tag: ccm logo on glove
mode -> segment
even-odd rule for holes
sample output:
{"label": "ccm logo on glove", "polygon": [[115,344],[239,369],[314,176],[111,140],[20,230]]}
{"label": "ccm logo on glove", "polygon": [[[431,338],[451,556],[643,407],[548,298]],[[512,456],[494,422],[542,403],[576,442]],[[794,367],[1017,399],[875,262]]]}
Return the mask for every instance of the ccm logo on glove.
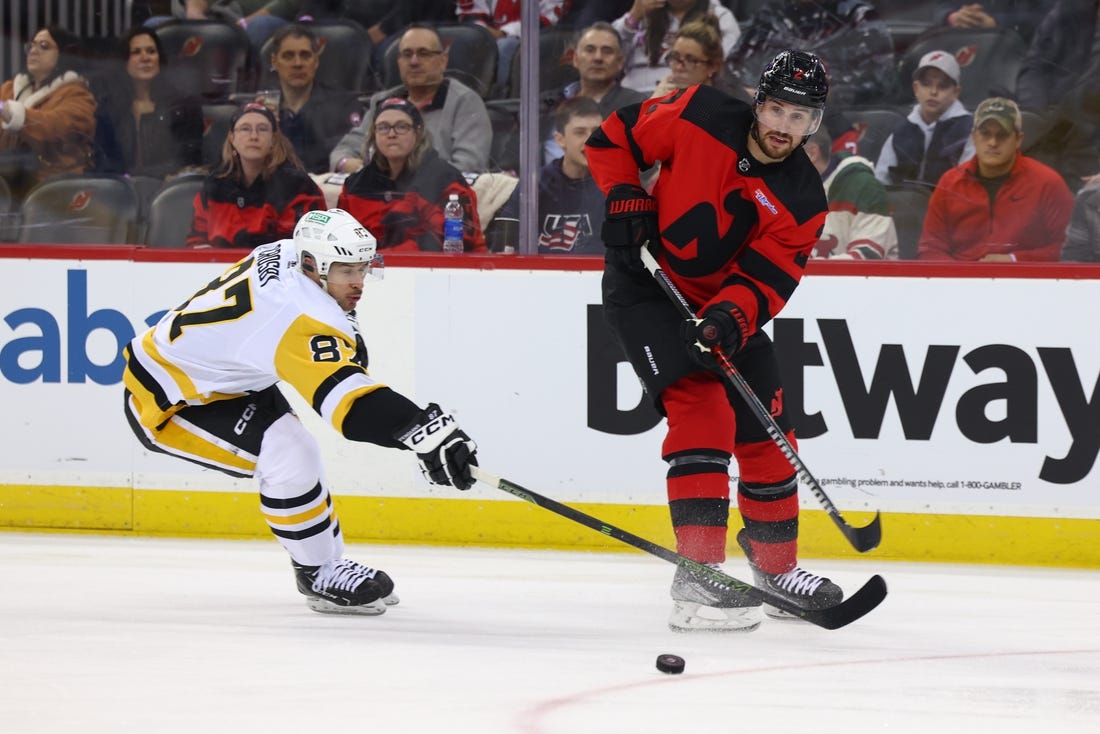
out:
{"label": "ccm logo on glove", "polygon": [[476,453],[477,445],[458,426],[453,414],[443,412],[438,405],[433,403],[419,413],[407,427],[395,435],[396,440],[417,453],[421,471],[425,478],[433,484],[453,486],[461,490],[469,489],[475,482],[470,468],[477,465]]}

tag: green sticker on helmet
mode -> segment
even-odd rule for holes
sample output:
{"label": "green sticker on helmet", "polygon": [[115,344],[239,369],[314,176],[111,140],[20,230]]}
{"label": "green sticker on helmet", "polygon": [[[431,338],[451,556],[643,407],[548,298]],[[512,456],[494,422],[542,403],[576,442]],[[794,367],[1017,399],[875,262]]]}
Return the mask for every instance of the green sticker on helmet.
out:
{"label": "green sticker on helmet", "polygon": [[322,224],[326,224],[331,220],[331,216],[319,211],[314,211],[307,214],[305,221],[316,222]]}

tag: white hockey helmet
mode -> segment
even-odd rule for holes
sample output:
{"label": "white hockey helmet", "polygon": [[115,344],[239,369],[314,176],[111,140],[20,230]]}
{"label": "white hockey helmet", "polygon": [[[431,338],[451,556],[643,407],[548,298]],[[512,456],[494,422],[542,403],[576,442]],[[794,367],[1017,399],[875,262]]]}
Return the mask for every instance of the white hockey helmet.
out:
{"label": "white hockey helmet", "polygon": [[[317,210],[308,212],[298,220],[293,233],[293,239],[298,255],[300,268],[308,272],[314,268],[323,282],[327,279],[330,266],[334,263],[366,263],[370,265],[369,273],[380,279],[381,256],[377,254],[377,240],[360,222],[343,209],[334,208],[326,211]],[[305,265],[306,255],[312,258],[314,266]]]}

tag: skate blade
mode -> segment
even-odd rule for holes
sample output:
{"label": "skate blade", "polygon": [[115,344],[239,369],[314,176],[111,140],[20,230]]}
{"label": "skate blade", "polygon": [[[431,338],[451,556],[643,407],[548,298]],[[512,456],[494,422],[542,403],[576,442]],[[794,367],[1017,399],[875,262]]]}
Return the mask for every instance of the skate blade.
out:
{"label": "skate blade", "polygon": [[759,627],[763,619],[760,608],[756,606],[746,607],[720,608],[704,606],[698,603],[674,600],[673,607],[668,623],[670,630],[676,632],[694,632],[698,631],[721,632],[751,632]]}
{"label": "skate blade", "polygon": [[312,610],[319,613],[328,614],[370,616],[377,616],[385,613],[387,607],[383,600],[379,599],[365,604],[354,606],[348,606],[338,605],[323,599],[312,597],[307,597],[307,606]]}
{"label": "skate blade", "polygon": [[386,606],[394,606],[400,603],[400,598],[394,593],[392,593],[387,596],[383,597],[382,600]]}

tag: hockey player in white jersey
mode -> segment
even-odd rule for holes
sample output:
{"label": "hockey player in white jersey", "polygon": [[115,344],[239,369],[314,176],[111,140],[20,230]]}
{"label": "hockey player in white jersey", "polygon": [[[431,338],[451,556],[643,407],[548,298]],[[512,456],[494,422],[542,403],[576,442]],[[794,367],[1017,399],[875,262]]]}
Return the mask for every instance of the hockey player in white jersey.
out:
{"label": "hockey player in white jersey", "polygon": [[366,350],[358,331],[354,310],[376,263],[376,239],[346,211],[311,211],[299,219],[292,238],[260,246],[132,341],[125,350],[125,410],[131,428],[146,447],[239,477],[258,477],[262,511],[268,525],[290,555],[298,587],[312,610],[330,613],[379,614],[398,601],[392,580],[386,573],[343,558],[344,545],[315,439],[302,425],[275,383],[282,381],[300,393],[316,411],[348,439],[417,452],[422,471],[432,483],[467,489],[474,484],[470,467],[476,464],[476,445],[436,403],[424,409],[368,375]]}

